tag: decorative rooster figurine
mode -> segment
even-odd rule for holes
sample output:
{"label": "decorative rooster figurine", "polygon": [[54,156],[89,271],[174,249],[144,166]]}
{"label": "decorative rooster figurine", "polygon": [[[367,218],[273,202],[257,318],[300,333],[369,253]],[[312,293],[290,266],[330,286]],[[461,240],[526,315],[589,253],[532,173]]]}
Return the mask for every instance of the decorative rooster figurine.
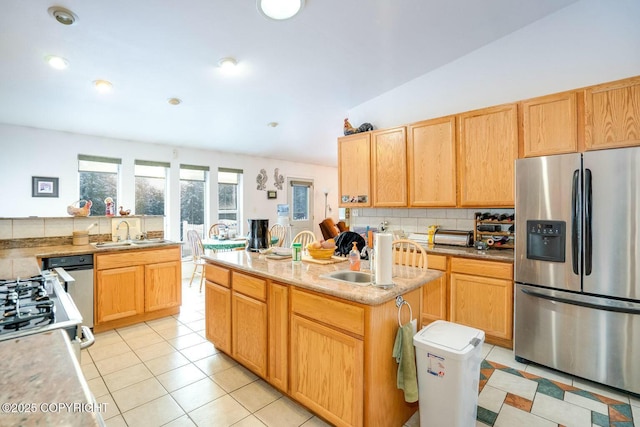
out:
{"label": "decorative rooster figurine", "polygon": [[88,200],[84,205],[84,206],[79,209],[79,212],[77,216],[89,216],[90,214],[90,210],[92,205],[92,201],[90,200]]}
{"label": "decorative rooster figurine", "polygon": [[120,205],[119,210],[119,214],[122,216],[128,216],[131,212],[131,210],[130,209],[124,210],[122,205],[121,207]]}
{"label": "decorative rooster figurine", "polygon": [[353,128],[348,119],[349,118],[345,118],[344,123],[344,136],[349,135],[357,133],[369,131],[373,130],[373,126],[369,123],[365,123],[361,124],[358,128]]}

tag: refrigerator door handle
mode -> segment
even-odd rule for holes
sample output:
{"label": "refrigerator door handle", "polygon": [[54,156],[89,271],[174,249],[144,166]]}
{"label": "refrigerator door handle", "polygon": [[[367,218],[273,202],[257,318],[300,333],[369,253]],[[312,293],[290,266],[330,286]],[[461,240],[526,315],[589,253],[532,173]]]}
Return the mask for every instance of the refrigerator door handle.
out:
{"label": "refrigerator door handle", "polygon": [[580,250],[580,240],[579,242],[580,231],[579,227],[580,223],[580,205],[579,201],[580,177],[580,171],[576,169],[573,174],[572,187],[572,209],[571,228],[572,226],[571,237],[572,261],[573,271],[576,275],[580,274],[579,270]]}
{"label": "refrigerator door handle", "polygon": [[591,274],[592,270],[592,174],[590,169],[585,169],[585,212],[584,218],[585,222],[585,237],[584,235],[585,262],[584,271],[587,276]]}
{"label": "refrigerator door handle", "polygon": [[586,295],[575,295],[571,294],[571,297],[565,297],[553,291],[533,290],[530,288],[521,288],[522,292],[530,296],[568,304],[602,310],[615,312],[635,314],[640,314],[640,303],[629,302],[617,300],[608,299],[601,297],[594,297]]}

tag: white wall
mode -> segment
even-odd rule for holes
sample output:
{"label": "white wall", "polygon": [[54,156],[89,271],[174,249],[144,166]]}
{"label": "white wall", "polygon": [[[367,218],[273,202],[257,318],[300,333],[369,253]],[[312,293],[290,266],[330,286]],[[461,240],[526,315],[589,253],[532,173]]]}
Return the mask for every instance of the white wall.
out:
{"label": "white wall", "polygon": [[[170,162],[169,201],[170,210],[167,214],[166,232],[168,237],[177,240],[179,236],[179,164],[187,164],[209,166],[212,172],[217,172],[218,167],[236,168],[244,170],[243,202],[245,218],[268,218],[271,224],[277,223],[276,204],[287,203],[286,187],[278,191],[277,199],[267,200],[266,191],[257,191],[256,177],[262,168],[266,169],[269,178],[266,184],[268,190],[275,190],[273,174],[276,167],[286,180],[287,177],[314,179],[314,232],[321,237],[318,225],[324,214],[324,188],[330,189],[328,200],[331,207],[338,204],[337,168],[210,151],[144,143],[0,124],[0,217],[9,218],[33,216],[46,217],[67,217],[66,207],[78,199],[78,154],[113,157],[122,159],[121,175],[122,187],[118,204],[134,210],[134,159]],[[31,176],[59,177],[59,198],[31,198]],[[212,173],[210,191],[210,223],[215,222],[217,207],[216,173]],[[328,141],[328,147],[335,149],[336,141]],[[337,209],[334,209],[334,216],[337,221]],[[246,233],[246,220],[242,228]]]}
{"label": "white wall", "polygon": [[387,128],[427,119],[520,100],[634,76],[640,74],[640,0],[582,0],[455,61],[351,109],[348,114],[351,123],[371,122],[376,128]]}

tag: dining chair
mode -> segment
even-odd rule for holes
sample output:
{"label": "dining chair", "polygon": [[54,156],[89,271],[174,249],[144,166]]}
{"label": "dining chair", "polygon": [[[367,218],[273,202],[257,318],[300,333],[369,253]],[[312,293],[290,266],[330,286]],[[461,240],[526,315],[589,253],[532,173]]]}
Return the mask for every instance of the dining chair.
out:
{"label": "dining chair", "polygon": [[190,288],[198,268],[200,268],[200,279],[199,292],[202,292],[202,287],[204,279],[204,267],[205,261],[202,257],[204,254],[204,250],[202,242],[200,236],[198,232],[194,230],[189,230],[187,233],[187,238],[190,245],[194,267],[189,286]]}
{"label": "dining chair", "polygon": [[313,242],[317,239],[316,238],[315,234],[311,231],[307,230],[302,230],[304,231],[299,232],[292,240],[291,244],[296,243],[301,243],[303,252],[306,252],[306,248],[308,244]]}
{"label": "dining chair", "polygon": [[209,238],[216,238],[220,235],[220,230],[228,230],[228,226],[226,224],[222,223],[217,223],[210,226],[208,234]]}
{"label": "dining chair", "polygon": [[275,224],[270,228],[269,233],[269,244],[271,244],[271,240],[273,237],[277,237],[278,239],[277,243],[272,246],[275,246],[282,247],[284,243],[286,234],[286,230],[284,226],[280,224]]}
{"label": "dining chair", "polygon": [[392,242],[393,260],[395,264],[416,267],[423,269],[427,269],[427,254],[423,247],[415,241],[408,239],[397,239]]}

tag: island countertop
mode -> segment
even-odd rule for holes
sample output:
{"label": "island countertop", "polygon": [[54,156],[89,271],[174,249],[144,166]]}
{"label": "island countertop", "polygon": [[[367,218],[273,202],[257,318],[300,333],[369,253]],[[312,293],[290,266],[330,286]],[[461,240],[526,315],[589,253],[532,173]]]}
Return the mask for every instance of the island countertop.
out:
{"label": "island countertop", "polygon": [[264,277],[272,280],[351,301],[373,306],[381,304],[422,286],[442,276],[442,272],[435,270],[423,270],[418,268],[394,265],[392,279],[395,285],[389,289],[381,289],[370,285],[362,286],[321,277],[324,275],[336,271],[349,269],[349,262],[341,262],[323,265],[309,262],[303,260],[300,265],[294,266],[290,258],[282,259],[270,259],[265,256],[254,252],[240,251],[214,253],[203,257],[209,263]]}
{"label": "island countertop", "polygon": [[94,402],[87,383],[73,352],[67,334],[61,329],[55,330],[8,340],[0,341],[0,368],[3,374],[0,378],[0,400],[3,404],[3,410],[0,416],[0,425],[40,426],[49,425],[80,426],[104,426],[101,414],[107,408]]}

